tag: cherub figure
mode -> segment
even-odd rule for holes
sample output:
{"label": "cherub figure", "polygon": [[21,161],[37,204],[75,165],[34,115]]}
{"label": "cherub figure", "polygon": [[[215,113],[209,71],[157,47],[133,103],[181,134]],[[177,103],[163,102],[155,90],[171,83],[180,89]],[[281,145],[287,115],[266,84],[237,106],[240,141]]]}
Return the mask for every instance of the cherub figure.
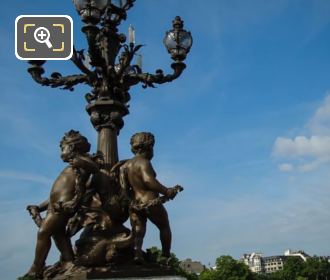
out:
{"label": "cherub figure", "polygon": [[[132,228],[134,243],[134,259],[136,263],[144,263],[144,258],[142,249],[143,241],[146,231],[146,225],[148,218],[159,229],[162,248],[162,254],[166,259],[170,259],[171,239],[171,231],[167,212],[163,204],[170,199],[174,199],[177,193],[184,189],[178,185],[168,188],[161,184],[156,178],[156,174],[151,164],[151,160],[153,157],[153,149],[155,141],[153,134],[145,132],[141,132],[133,135],[131,139],[131,149],[134,154],[133,158],[128,160],[120,167],[121,185],[124,192],[131,193],[132,200],[130,204],[130,220]],[[159,196],[161,194],[164,196]]]}
{"label": "cherub figure", "polygon": [[[69,234],[66,231],[66,227],[69,220],[77,211],[85,193],[86,184],[91,174],[96,174],[99,170],[98,165],[92,159],[88,153],[90,150],[90,144],[87,139],[77,131],[71,130],[65,134],[60,143],[61,153],[61,157],[63,161],[69,163],[60,174],[55,181],[51,190],[49,199],[37,206],[33,205],[28,206],[29,211],[39,228],[35,253],[35,259],[29,271],[26,276],[37,278],[42,276],[45,262],[51,246],[51,238],[53,238],[57,247],[61,254],[61,266],[64,267],[72,265],[74,255]],[[44,219],[41,218],[40,212],[47,210],[47,213]]]}

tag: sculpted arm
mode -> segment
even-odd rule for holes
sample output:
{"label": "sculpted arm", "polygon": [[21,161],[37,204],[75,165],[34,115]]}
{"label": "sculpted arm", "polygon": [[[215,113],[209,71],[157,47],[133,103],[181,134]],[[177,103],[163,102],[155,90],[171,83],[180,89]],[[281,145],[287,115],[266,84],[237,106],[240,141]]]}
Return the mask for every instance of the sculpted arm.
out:
{"label": "sculpted arm", "polygon": [[46,211],[48,207],[49,203],[49,198],[38,205],[29,205],[28,204],[27,209],[29,213],[32,217],[32,218],[38,227],[40,227],[43,219],[42,218],[40,214],[42,212]]}
{"label": "sculpted arm", "polygon": [[160,193],[164,195],[168,195],[167,194],[168,189],[164,186],[157,180],[155,176],[155,172],[151,164],[148,160],[143,160],[145,161],[142,161],[140,166],[141,170],[141,175],[144,185],[149,189],[156,192]]}
{"label": "sculpted arm", "polygon": [[77,208],[86,192],[86,185],[91,174],[96,174],[99,170],[98,166],[93,160],[86,156],[77,156],[69,162],[76,174],[75,190],[75,194],[73,198],[69,201],[60,204],[55,207],[59,207],[58,208],[70,213],[74,213],[77,209]]}
{"label": "sculpted arm", "polygon": [[98,172],[99,170],[98,164],[88,157],[86,156],[81,156],[74,158],[71,163],[72,166],[76,168],[81,168],[85,170],[86,172],[94,174]]}
{"label": "sculpted arm", "polygon": [[49,203],[49,199],[48,199],[44,201],[38,205],[39,211],[42,212],[47,210]]}

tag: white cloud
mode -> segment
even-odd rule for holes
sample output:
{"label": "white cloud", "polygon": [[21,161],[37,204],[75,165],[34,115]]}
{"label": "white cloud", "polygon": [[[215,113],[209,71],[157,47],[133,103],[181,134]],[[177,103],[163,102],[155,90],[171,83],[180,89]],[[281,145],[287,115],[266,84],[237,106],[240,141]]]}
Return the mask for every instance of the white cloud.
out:
{"label": "white cloud", "polygon": [[307,156],[319,158],[330,157],[330,136],[320,136],[316,135],[309,138],[302,136],[298,136],[292,139],[288,138],[278,137],[275,142],[273,150],[273,155],[281,157],[303,157]]}
{"label": "white cloud", "polygon": [[330,162],[330,157],[325,157],[321,158],[317,158],[316,160],[306,163],[300,165],[298,169],[302,172],[307,172],[311,171],[316,170],[321,166],[326,163]]}
{"label": "white cloud", "polygon": [[[273,146],[273,156],[277,158],[288,159],[295,161],[299,161],[298,165],[296,169],[302,172],[307,172],[318,169],[319,167],[330,162],[330,94],[328,94],[320,106],[316,110],[314,114],[307,124],[310,135],[306,136],[302,135],[293,138],[277,137]],[[278,169],[284,172],[290,171],[294,169],[294,162],[280,164]]]}
{"label": "white cloud", "polygon": [[323,103],[316,111],[314,115],[311,119],[308,124],[308,126],[312,132],[313,133],[319,135],[330,135],[330,92],[327,97],[325,99]]}
{"label": "white cloud", "polygon": [[294,168],[292,164],[288,163],[282,163],[281,165],[280,163],[278,167],[280,171],[287,172],[291,172]]}

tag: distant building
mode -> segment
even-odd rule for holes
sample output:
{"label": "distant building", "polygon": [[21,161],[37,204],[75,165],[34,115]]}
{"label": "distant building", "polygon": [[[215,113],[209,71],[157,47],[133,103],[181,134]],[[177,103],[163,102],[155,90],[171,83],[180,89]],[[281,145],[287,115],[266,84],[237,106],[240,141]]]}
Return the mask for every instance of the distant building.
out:
{"label": "distant building", "polygon": [[198,275],[205,270],[205,267],[201,262],[197,261],[193,261],[189,258],[185,260],[180,262],[180,267],[186,271],[190,273],[194,273]]}
{"label": "distant building", "polygon": [[244,254],[242,258],[242,261],[247,265],[248,265],[251,271],[257,273],[262,273],[262,254],[260,253],[253,253],[251,254]]}
{"label": "distant building", "polygon": [[310,259],[310,256],[303,251],[297,251],[295,252],[289,249],[284,252],[284,255],[288,257],[288,256],[293,257],[300,257],[305,263],[309,257]]}
{"label": "distant building", "polygon": [[320,260],[325,260],[329,262],[330,264],[330,256],[315,256]]}
{"label": "distant building", "polygon": [[274,256],[266,257],[262,258],[263,268],[262,272],[263,271],[265,273],[272,273],[283,269],[284,264],[286,257],[287,256],[282,256],[278,255],[280,256]]}
{"label": "distant building", "polygon": [[266,257],[262,257],[262,253],[258,253],[244,254],[242,258],[240,259],[247,265],[248,265],[251,271],[257,273],[273,273],[277,271],[282,270],[285,262],[288,257],[298,257],[302,259],[304,261],[305,261],[311,256],[307,255],[304,251],[297,251],[295,252],[290,250],[286,250],[284,254],[285,255],[272,256]]}

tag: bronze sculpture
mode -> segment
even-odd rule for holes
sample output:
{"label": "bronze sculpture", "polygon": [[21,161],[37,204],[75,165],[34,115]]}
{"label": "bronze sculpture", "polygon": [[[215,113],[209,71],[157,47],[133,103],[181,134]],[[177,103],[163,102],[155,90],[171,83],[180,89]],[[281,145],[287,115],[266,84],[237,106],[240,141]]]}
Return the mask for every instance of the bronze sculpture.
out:
{"label": "bronze sculpture", "polygon": [[[86,107],[92,123],[98,134],[96,155],[88,155],[89,147],[87,139],[73,130],[64,137],[70,138],[85,139],[85,148],[72,148],[68,141],[63,139],[62,146],[62,159],[70,163],[68,168],[61,176],[70,176],[70,181],[62,184],[72,191],[66,199],[58,199],[53,191],[49,200],[37,206],[32,205],[27,208],[39,229],[35,262],[27,275],[44,279],[52,279],[75,272],[80,269],[88,274],[88,277],[114,275],[118,265],[130,265],[121,270],[116,275],[139,276],[150,260],[142,250],[142,246],[147,217],[160,229],[163,256],[168,259],[170,255],[171,241],[171,233],[166,210],[162,204],[175,197],[178,192],[183,190],[179,185],[168,189],[158,182],[150,161],[153,155],[154,136],[150,133],[137,133],[132,138],[131,144],[134,157],[129,160],[119,161],[117,142],[117,136],[124,125],[123,117],[129,113],[130,88],[141,82],[144,88],[173,81],[181,75],[186,66],[184,62],[192,44],[191,33],[183,29],[183,22],[179,16],[173,20],[173,29],[166,33],[164,43],[174,62],[172,64],[173,73],[166,75],[159,69],[153,74],[143,72],[142,65],[134,63],[134,59],[142,45],[135,45],[134,35],[130,33],[128,44],[124,34],[118,33],[117,27],[127,16],[127,11],[134,5],[134,0],[115,1],[111,0],[72,0],[84,24],[82,31],[86,37],[88,45],[88,51],[74,49],[71,60],[81,72],[75,75],[63,76],[56,71],[49,78],[44,76],[45,71],[43,67],[45,61],[31,60],[28,71],[36,82],[44,86],[59,87],[65,90],[73,90],[80,82],[88,85],[93,89],[84,96],[88,103]],[[55,236],[60,229],[61,241],[56,243],[61,253],[60,263],[42,271],[49,247],[50,236]],[[73,250],[69,238],[76,234],[82,230]],[[132,230],[123,225],[130,218]],[[45,220],[41,218],[40,212],[48,210]],[[54,213],[59,216],[47,226]],[[89,56],[89,67],[86,66],[86,56]],[[60,220],[56,230],[51,227],[56,224]],[[141,266],[134,270],[135,262]],[[150,270],[143,275],[152,276]],[[54,187],[61,184],[56,181]]]}
{"label": "bronze sculpture", "polygon": [[171,232],[167,213],[159,198],[159,194],[163,194],[168,199],[173,199],[179,190],[183,190],[179,185],[172,188],[167,188],[160,183],[156,178],[156,174],[150,162],[153,157],[153,147],[155,142],[154,137],[151,133],[141,132],[132,136],[131,141],[131,149],[135,156],[123,164],[120,169],[123,179],[125,188],[132,192],[132,198],[129,211],[134,240],[134,260],[139,263],[143,263],[143,256],[142,247],[143,241],[146,231],[146,224],[148,219],[159,228],[163,256],[170,259],[171,237]]}
{"label": "bronze sculpture", "polygon": [[86,183],[91,174],[96,174],[99,170],[97,164],[93,161],[88,153],[90,149],[90,145],[86,138],[82,136],[79,132],[71,130],[63,137],[60,145],[61,149],[61,157],[64,162],[70,163],[60,174],[55,181],[51,190],[49,199],[39,206],[28,206],[28,208],[34,215],[37,213],[47,209],[47,214],[42,221],[39,216],[36,222],[40,227],[38,232],[35,258],[32,266],[26,276],[40,277],[44,268],[46,259],[51,246],[51,237],[54,239],[55,243],[61,254],[61,261],[64,266],[72,263],[74,259],[74,255],[70,239],[66,231],[66,227],[70,218],[77,210],[85,193]]}
{"label": "bronze sculpture", "polygon": [[[119,162],[112,170],[112,176],[116,176],[120,183],[120,197],[115,197],[117,203],[128,210],[132,228],[131,232],[127,229],[114,224],[110,216],[102,207],[100,195],[90,182],[92,177],[99,172],[99,166],[103,164],[98,155],[89,155],[90,145],[85,137],[78,132],[71,130],[63,137],[60,145],[62,161],[69,163],[55,181],[51,190],[50,198],[39,205],[29,205],[27,208],[36,224],[39,228],[34,262],[26,276],[35,279],[53,279],[52,277],[60,272],[66,272],[75,267],[74,265],[89,267],[106,265],[116,261],[116,255],[119,249],[130,249],[135,264],[144,264],[144,253],[142,249],[143,240],[146,230],[147,218],[160,229],[160,235],[163,256],[170,261],[171,233],[167,212],[162,204],[176,196],[178,192],[184,189],[178,185],[171,188],[164,187],[156,178],[156,174],[150,162],[153,157],[154,137],[152,133],[142,132],[134,134],[131,139],[131,149],[134,154],[134,158]],[[87,246],[79,244],[84,238],[77,240],[75,253],[72,248],[70,239],[77,231],[77,219],[78,221],[78,229],[92,225],[94,239],[100,229],[101,234],[96,242],[88,242]],[[60,262],[45,271],[45,261],[51,245],[51,236],[61,254]],[[47,210],[45,218],[41,217],[40,213]]]}

